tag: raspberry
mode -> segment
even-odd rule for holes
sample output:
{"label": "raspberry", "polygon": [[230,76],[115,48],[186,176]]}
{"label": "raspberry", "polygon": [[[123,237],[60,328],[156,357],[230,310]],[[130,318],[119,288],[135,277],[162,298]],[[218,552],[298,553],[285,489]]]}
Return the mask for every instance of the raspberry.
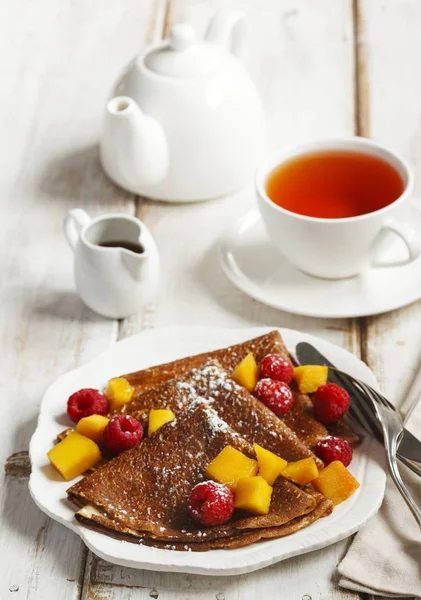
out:
{"label": "raspberry", "polygon": [[293,377],[293,366],[288,360],[277,354],[269,354],[264,357],[259,366],[260,374],[260,378],[268,378],[279,381],[282,381],[288,384],[290,383]]}
{"label": "raspberry", "polygon": [[315,393],[313,400],[313,404],[316,417],[319,421],[325,424],[333,423],[337,421],[345,415],[350,405],[350,397],[346,390],[335,384],[331,383],[319,387]]}
{"label": "raspberry", "polygon": [[258,399],[275,413],[276,415],[281,416],[287,413],[293,405],[293,397],[291,389],[285,382],[277,381],[267,378],[259,380],[255,388],[254,393]]}
{"label": "raspberry", "polygon": [[331,436],[319,441],[314,449],[315,454],[325,463],[325,465],[337,460],[342,462],[346,468],[351,463],[353,455],[353,451],[350,445],[347,441],[335,436]]}
{"label": "raspberry", "polygon": [[82,418],[87,417],[93,414],[105,415],[108,411],[108,401],[104,394],[95,389],[89,388],[84,388],[74,393],[68,398],[67,405],[67,414],[74,422],[78,422]]}
{"label": "raspberry", "polygon": [[221,525],[227,522],[231,517],[234,510],[234,494],[232,490],[225,485],[211,481],[206,481],[198,484],[194,487],[190,494],[188,502],[188,511],[193,519],[202,525],[209,526]]}
{"label": "raspberry", "polygon": [[143,428],[141,424],[131,416],[127,415],[115,415],[109,422],[104,430],[103,439],[104,447],[113,453],[117,454],[129,449],[139,443],[143,436]]}

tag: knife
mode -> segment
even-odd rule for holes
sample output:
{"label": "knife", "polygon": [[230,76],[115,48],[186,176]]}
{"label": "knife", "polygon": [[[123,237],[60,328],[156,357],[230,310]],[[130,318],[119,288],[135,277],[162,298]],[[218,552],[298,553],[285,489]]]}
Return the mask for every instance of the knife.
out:
{"label": "knife", "polygon": [[[397,453],[398,457],[402,459],[405,464],[411,468],[407,461],[414,461],[421,464],[421,441],[414,436],[411,432],[404,428],[399,444]],[[296,347],[296,355],[298,362],[302,365],[309,364],[327,366],[334,369],[336,368],[328,359],[313,346],[306,342],[299,342]],[[347,386],[340,382],[336,381],[336,376],[333,371],[329,371],[329,381],[335,383],[345,388],[352,398],[354,391],[351,385]],[[420,467],[416,464],[416,472],[420,475]]]}

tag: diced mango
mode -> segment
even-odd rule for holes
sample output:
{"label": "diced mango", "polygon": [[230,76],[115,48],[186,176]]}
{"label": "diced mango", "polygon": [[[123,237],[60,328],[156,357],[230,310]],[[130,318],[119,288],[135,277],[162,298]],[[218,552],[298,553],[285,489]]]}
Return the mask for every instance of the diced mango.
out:
{"label": "diced mango", "polygon": [[239,479],[237,485],[235,493],[235,508],[245,510],[254,514],[263,515],[269,512],[272,490],[272,488],[263,477],[259,476],[252,476]]}
{"label": "diced mango", "polygon": [[264,478],[269,485],[272,485],[279,475],[283,472],[287,465],[287,461],[256,443],[254,443],[254,448],[257,458],[259,470],[259,475]]}
{"label": "diced mango", "polygon": [[257,461],[246,456],[242,453],[231,446],[228,445],[210,462],[206,470],[206,475],[217,482],[227,484],[231,489],[235,489],[239,479],[250,476],[257,475],[258,467]]}
{"label": "diced mango", "polygon": [[320,472],[318,477],[311,482],[315,489],[328,498],[331,499],[334,505],[339,504],[349,498],[360,485],[358,482],[343,464],[341,461],[333,461]]}
{"label": "diced mango", "polygon": [[303,366],[294,367],[293,378],[297,384],[300,392],[306,394],[316,392],[320,386],[326,384],[328,375],[328,367],[316,365],[307,365]]}
{"label": "diced mango", "polygon": [[75,428],[76,432],[82,435],[87,437],[93,441],[98,444],[102,442],[103,434],[104,430],[108,423],[109,419],[102,415],[94,414],[87,417],[82,418],[77,424]]}
{"label": "diced mango", "polygon": [[131,401],[134,393],[134,389],[126,379],[121,377],[117,377],[109,380],[105,393],[109,401],[110,409],[112,410],[117,409],[127,403]]}
{"label": "diced mango", "polygon": [[305,485],[319,476],[319,472],[316,463],[312,457],[308,457],[297,461],[288,463],[287,467],[283,470],[282,475],[286,478],[300,485]]}
{"label": "diced mango", "polygon": [[175,418],[175,414],[171,410],[167,409],[151,409],[149,413],[148,435],[150,435],[160,428],[164,424],[171,421]]}
{"label": "diced mango", "polygon": [[52,464],[63,477],[68,481],[83,473],[92,467],[101,460],[101,453],[96,443],[90,439],[76,432],[72,432],[49,451],[47,455]]}
{"label": "diced mango", "polygon": [[237,366],[230,377],[237,383],[245,388],[250,392],[252,392],[256,386],[259,376],[259,371],[258,366],[255,360],[253,353],[250,352]]}

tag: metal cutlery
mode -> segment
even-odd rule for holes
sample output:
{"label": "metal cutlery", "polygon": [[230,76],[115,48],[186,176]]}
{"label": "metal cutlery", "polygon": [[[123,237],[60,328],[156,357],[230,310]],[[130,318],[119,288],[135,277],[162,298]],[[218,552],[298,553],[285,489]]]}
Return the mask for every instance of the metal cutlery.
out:
{"label": "metal cutlery", "polygon": [[[361,381],[341,371],[336,372],[362,391],[375,413],[378,421],[381,426],[388,465],[392,479],[417,521],[421,528],[421,511],[406,488],[401,478],[397,464],[397,459],[396,455],[399,440],[403,432],[403,420],[397,411],[392,407],[388,406],[388,401],[380,394],[368,385]],[[359,409],[366,415],[370,414],[370,407],[367,402],[363,403],[358,402]]]}
{"label": "metal cutlery", "polygon": [[[412,454],[412,444],[417,449],[417,444],[421,444],[417,438],[405,430],[402,418],[398,412],[387,399],[367,384],[335,368],[327,359],[323,362],[329,367],[329,380],[335,379],[338,384],[348,390],[352,399],[349,414],[368,431],[372,433],[384,443],[389,470],[394,483],[410,509],[418,524],[421,528],[421,511],[406,488],[401,478],[397,463],[397,455],[399,443],[405,432],[407,432],[405,445],[409,447]],[[321,364],[311,360],[302,360],[304,353],[309,358],[314,358],[315,348],[305,342],[297,345],[296,352],[300,363],[313,364]],[[421,466],[415,463],[404,456],[399,457],[410,468],[419,475],[421,475]]]}
{"label": "metal cutlery", "polygon": [[[343,387],[347,390],[351,397],[357,399],[362,393],[350,383],[345,380],[330,361],[312,345],[306,342],[300,342],[296,347],[296,358],[300,364],[311,364],[322,365],[330,367],[329,376],[329,381],[337,384]],[[416,473],[421,476],[421,442],[410,432],[404,428],[398,446],[397,455],[400,460]],[[360,406],[364,406],[365,401],[364,396],[359,398],[359,402],[352,402],[350,409],[349,414],[368,431],[376,436],[379,441],[383,443],[383,437],[381,428],[373,411],[369,412],[361,411]],[[385,405],[395,411],[397,410],[387,399],[382,396]]]}

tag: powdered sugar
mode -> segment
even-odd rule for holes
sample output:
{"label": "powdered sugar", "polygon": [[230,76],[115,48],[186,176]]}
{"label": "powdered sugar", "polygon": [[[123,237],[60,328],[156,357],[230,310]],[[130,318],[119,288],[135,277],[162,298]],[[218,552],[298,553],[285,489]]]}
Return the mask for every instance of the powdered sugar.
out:
{"label": "powdered sugar", "polygon": [[210,407],[206,407],[206,413],[208,417],[207,422],[210,426],[213,432],[225,432],[229,430],[229,426],[224,420],[220,418],[216,411]]}

